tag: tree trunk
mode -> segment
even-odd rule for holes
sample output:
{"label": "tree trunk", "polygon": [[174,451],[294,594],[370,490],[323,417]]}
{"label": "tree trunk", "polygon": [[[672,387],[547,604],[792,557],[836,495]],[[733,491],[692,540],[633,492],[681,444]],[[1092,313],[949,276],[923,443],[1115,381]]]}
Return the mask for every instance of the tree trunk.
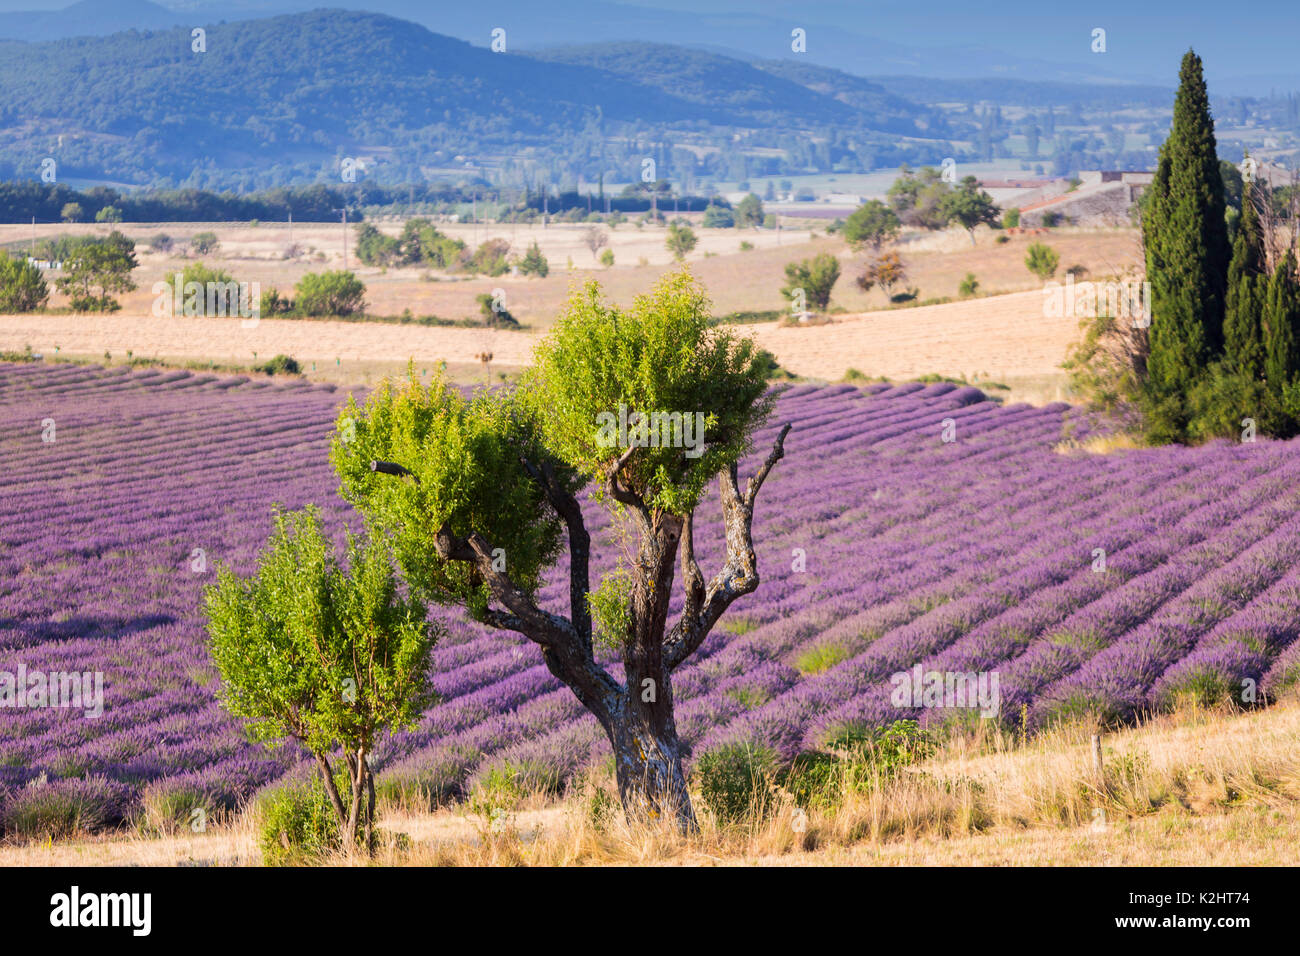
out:
{"label": "tree trunk", "polygon": [[654,729],[633,712],[633,702],[629,700],[626,711],[616,722],[609,735],[615,758],[616,776],[621,802],[629,823],[656,823],[671,815],[675,817],[680,830],[691,833],[698,828],[682,767],[681,750],[675,727]]}

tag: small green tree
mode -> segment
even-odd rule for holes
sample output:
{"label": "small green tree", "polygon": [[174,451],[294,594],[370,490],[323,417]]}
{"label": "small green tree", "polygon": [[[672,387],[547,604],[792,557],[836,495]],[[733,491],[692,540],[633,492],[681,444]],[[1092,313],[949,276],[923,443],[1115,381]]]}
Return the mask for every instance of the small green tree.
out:
{"label": "small green tree", "polygon": [[734,209],[735,228],[757,228],[763,224],[765,217],[762,201],[755,193],[749,193],[737,203]]}
{"label": "small green tree", "polygon": [[736,226],[736,219],[732,209],[713,201],[705,209],[702,220],[702,225],[706,228],[731,228]]}
{"label": "small green tree", "polygon": [[101,208],[95,215],[95,221],[102,223],[120,223],[123,217],[121,210],[114,206],[110,205]]}
{"label": "small green tree", "polygon": [[[481,392],[468,400],[444,382],[381,387],[369,395],[364,411],[351,402],[341,413],[333,454],[344,496],[390,539],[409,582],[436,601],[464,606],[473,618],[496,628],[517,631],[538,644],[547,667],[595,717],[611,742],[621,799],[629,819],[646,822],[672,813],[684,829],[695,826],[674,716],[672,673],[698,649],[727,607],[759,584],[751,530],[755,497],[784,449],[785,426],[759,470],[741,489],[737,467],[771,408],[764,369],[751,341],[711,324],[707,299],[687,272],[668,276],[626,312],[604,302],[594,281],[574,293],[514,394]],[[598,500],[627,522],[633,554],[625,587],[600,590],[596,606],[624,603],[624,613],[607,615],[601,627],[619,647],[624,679],[619,682],[595,660],[589,579],[590,538],[576,494],[590,481],[599,487]],[[693,515],[708,482],[718,478],[726,551],[720,572],[706,580],[693,550]],[[557,559],[567,530],[569,617],[539,607],[535,600],[545,572]],[[669,605],[679,558],[684,592],[680,615],[670,626]]]}
{"label": "small green tree", "polygon": [[72,308],[78,312],[112,312],[120,309],[120,305],[113,296],[137,288],[130,275],[137,264],[134,252],[134,243],[120,232],[115,231],[104,239],[86,238],[74,242],[63,260],[64,275],[56,280],[57,289],[69,297]]}
{"label": "small green tree", "polygon": [[[412,727],[435,700],[430,678],[430,652],[440,632],[428,622],[424,603],[400,593],[389,548],[374,540],[360,541],[348,535],[348,571],[340,569],[315,507],[293,513],[277,513],[273,532],[253,576],[244,580],[223,567],[204,598],[210,651],[222,678],[222,703],[233,715],[249,720],[252,739],[271,745],[286,737],[296,739],[314,758],[349,851],[360,841],[367,850],[372,847],[375,799],[372,758],[376,738],[383,732]],[[334,761],[343,760],[351,787],[346,803],[336,784]]]}
{"label": "small green tree", "polygon": [[220,248],[220,242],[216,234],[210,231],[203,231],[192,236],[189,244],[192,251],[196,254],[202,256],[214,254]]}
{"label": "small green tree", "polygon": [[[174,294],[178,277],[181,292],[180,313],[189,316],[229,316],[239,314],[242,294],[240,283],[225,271],[209,267],[201,262],[189,263],[179,273],[173,272],[166,276],[167,294]],[[178,307],[173,302],[173,310]]]}
{"label": "small green tree", "polygon": [[1003,211],[1002,222],[1003,228],[1011,229],[1019,227],[1020,223],[1020,210],[1017,208],[1010,208]]}
{"label": "small green tree", "polygon": [[1028,248],[1025,263],[1027,269],[1044,280],[1049,279],[1056,271],[1059,265],[1059,255],[1050,247],[1042,243],[1032,243]]}
{"label": "small green tree", "polygon": [[968,231],[972,244],[975,244],[974,231],[978,225],[997,222],[999,209],[989,194],[980,189],[976,176],[965,176],[959,185],[944,196],[942,207],[942,211],[949,221],[955,221]]}
{"label": "small green tree", "polygon": [[615,263],[615,255],[612,249],[606,247],[601,254],[600,258],[600,262],[603,267],[608,268],[612,267]]}
{"label": "small green tree", "polygon": [[668,226],[666,241],[666,247],[672,254],[675,260],[680,261],[695,248],[698,240],[692,229],[688,225],[673,223]]}
{"label": "small green tree", "polygon": [[25,258],[12,256],[7,252],[0,251],[0,314],[14,314],[34,312],[44,307],[48,299],[49,289],[40,269],[28,262]]}
{"label": "small green tree", "polygon": [[347,316],[364,310],[365,285],[351,272],[339,270],[320,273],[307,273],[295,286],[295,301],[297,311],[306,316]]}
{"label": "small green tree", "polygon": [[78,202],[68,202],[62,208],[61,213],[61,217],[64,222],[73,223],[82,222],[86,216],[83,208]]}
{"label": "small green tree", "polygon": [[870,200],[860,206],[845,220],[842,230],[845,239],[855,251],[868,246],[877,252],[883,244],[891,240],[897,235],[900,225],[898,217],[894,210],[880,200]]}
{"label": "small green tree", "polygon": [[384,235],[372,223],[363,223],[358,230],[355,242],[355,252],[359,260],[365,265],[382,267],[396,264],[402,260],[401,245],[398,239]]}
{"label": "small green tree", "polygon": [[781,289],[782,296],[798,306],[801,296],[805,305],[823,313],[829,305],[832,289],[840,275],[840,265],[838,259],[830,253],[821,253],[812,259],[786,264],[785,269],[787,285]]}
{"label": "small green tree", "polygon": [[534,240],[529,246],[519,265],[520,273],[524,275],[535,275],[540,278],[546,277],[549,272],[549,263],[541,251],[538,243]]}

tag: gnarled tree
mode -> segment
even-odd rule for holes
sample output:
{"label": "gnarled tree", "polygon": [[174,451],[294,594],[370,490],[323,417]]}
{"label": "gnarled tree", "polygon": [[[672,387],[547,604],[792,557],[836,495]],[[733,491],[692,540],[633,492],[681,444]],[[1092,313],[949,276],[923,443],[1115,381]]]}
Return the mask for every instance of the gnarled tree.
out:
{"label": "gnarled tree", "polygon": [[[539,646],[546,666],[594,715],[612,744],[621,799],[629,820],[648,820],[672,814],[684,829],[695,826],[674,717],[672,674],[698,648],[730,604],[759,585],[751,531],[755,499],[772,466],[781,458],[788,425],[782,428],[766,458],[742,487],[737,465],[772,408],[761,361],[751,341],[710,326],[706,296],[687,272],[671,275],[625,312],[604,302],[594,281],[573,295],[516,392],[465,397],[443,384],[380,387],[361,409],[353,403],[341,412],[332,454],[346,497],[391,539],[409,581],[436,602],[462,604],[476,621],[523,634]],[[577,495],[593,483],[595,500],[612,509],[631,531],[630,565],[594,590],[589,581],[590,540]],[[696,557],[692,532],[694,511],[713,478],[718,478],[727,549],[720,569],[707,581]],[[559,558],[567,534],[570,610],[567,617],[540,608],[535,597],[544,572]],[[595,659],[592,609],[598,630],[617,645],[624,667],[620,682]],[[669,625],[670,597],[679,563],[684,593],[681,616]]]}

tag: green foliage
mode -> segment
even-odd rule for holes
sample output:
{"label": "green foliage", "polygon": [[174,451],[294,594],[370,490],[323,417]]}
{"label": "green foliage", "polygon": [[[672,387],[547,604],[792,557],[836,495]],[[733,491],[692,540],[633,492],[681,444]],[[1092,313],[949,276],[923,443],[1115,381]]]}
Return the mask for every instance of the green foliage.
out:
{"label": "green foliage", "polygon": [[190,243],[191,249],[198,255],[212,255],[220,248],[220,242],[216,234],[210,231],[203,231],[192,236]]}
{"label": "green foliage", "polygon": [[673,255],[675,260],[680,261],[696,247],[698,240],[693,230],[687,225],[672,222],[668,227],[665,243],[667,248]]}
{"label": "green foliage", "polygon": [[1146,329],[1134,326],[1132,319],[1121,320],[1104,314],[1093,318],[1084,318],[1079,325],[1083,333],[1081,341],[1072,346],[1063,367],[1069,374],[1072,390],[1083,398],[1091,410],[1112,412],[1139,407],[1143,400],[1142,386],[1145,379],[1149,342]]}
{"label": "green foliage", "polygon": [[364,265],[384,267],[401,263],[403,258],[400,240],[385,235],[370,223],[363,223],[356,234],[355,251],[357,257]]}
{"label": "green foliage", "polygon": [[475,298],[479,305],[483,325],[492,328],[518,328],[519,324],[513,315],[505,308],[504,303],[498,301],[495,296],[489,293],[481,293]]}
{"label": "green foliage", "polygon": [[734,209],[735,227],[740,228],[758,227],[763,224],[765,216],[762,202],[758,196],[753,193],[749,193],[737,203]]}
{"label": "green foliage", "polygon": [[509,270],[508,254],[509,250],[509,243],[506,239],[488,239],[479,245],[472,255],[464,263],[466,270],[494,277],[502,275]]}
{"label": "green foliage", "polygon": [[912,225],[931,230],[941,229],[950,222],[946,198],[951,191],[949,184],[943,181],[940,170],[927,166],[914,173],[905,165],[900,170],[900,176],[891,186],[887,193],[888,202],[904,225]]}
{"label": "green foliage", "polygon": [[110,205],[102,208],[95,214],[95,221],[103,223],[120,223],[123,219],[121,210],[114,206]]}
{"label": "green foliage", "polygon": [[301,375],[301,365],[293,358],[283,354],[278,354],[271,359],[264,363],[254,366],[254,370],[270,375],[282,374],[287,375]]}
{"label": "green foliage", "polygon": [[845,240],[856,250],[869,246],[878,250],[882,244],[892,239],[897,235],[900,225],[896,212],[882,201],[873,199],[859,206],[845,221],[842,229]]}
{"label": "green foliage", "polygon": [[976,176],[965,176],[957,187],[945,194],[941,206],[941,213],[950,221],[955,221],[968,231],[973,239],[974,229],[981,224],[991,224],[997,221],[999,210],[990,195],[980,189]]}
{"label": "green foliage", "polygon": [[274,287],[262,292],[259,303],[259,317],[271,318],[280,315],[288,315],[292,314],[294,307],[293,301],[282,295]]}
{"label": "green foliage", "polygon": [[974,273],[968,272],[959,285],[959,294],[964,297],[969,297],[974,295],[978,292],[979,283]]}
{"label": "green foliage", "polygon": [[735,215],[731,209],[711,202],[704,211],[702,225],[706,228],[730,228],[736,226]]}
{"label": "green foliage", "polygon": [[61,213],[61,217],[64,222],[75,223],[83,221],[85,217],[84,210],[80,203],[74,202],[69,202],[63,206]]}
{"label": "green foliage", "polygon": [[[1160,400],[1186,391],[1209,365],[1222,346],[1229,249],[1225,220],[1224,188],[1216,152],[1216,142],[1200,58],[1190,51],[1183,58],[1171,132],[1164,142],[1143,215],[1143,235],[1147,273],[1152,290],[1150,382],[1155,407],[1173,407]],[[1183,423],[1175,420],[1164,423],[1177,433]]]}
{"label": "green foliage", "polygon": [[435,699],[430,678],[430,652],[440,632],[428,623],[426,607],[417,597],[401,595],[387,545],[348,537],[348,570],[340,569],[315,507],[292,513],[276,512],[274,531],[259,558],[258,570],[245,580],[223,566],[204,596],[211,654],[223,680],[221,699],[228,712],[247,720],[250,740],[271,744],[288,736],[300,741],[320,762],[340,748],[352,782],[354,801],[371,781],[367,761],[379,733],[411,728]]}
{"label": "green foliage", "polygon": [[[200,261],[186,265],[179,274],[182,297],[181,312],[185,315],[212,316],[227,316],[239,314],[240,304],[240,283],[224,270],[210,268]],[[172,272],[165,277],[169,295],[176,287],[178,273]]]}
{"label": "green foliage", "polygon": [[612,648],[622,647],[631,626],[630,601],[632,590],[631,574],[624,568],[620,567],[603,578],[599,586],[586,595],[593,626],[593,638],[604,646]]}
{"label": "green foliage", "polygon": [[339,270],[320,273],[308,273],[295,285],[295,301],[297,311],[306,316],[342,316],[360,312],[364,309],[364,299],[365,287],[352,272]]}
{"label": "green foliage", "polygon": [[[519,263],[519,272],[524,275],[534,275],[540,278],[546,277],[549,272],[549,264],[535,239],[529,246],[524,256]],[[606,250],[612,264],[613,254],[611,250]]]}
{"label": "green foliage", "polygon": [[828,307],[833,287],[840,276],[840,267],[838,259],[832,253],[821,253],[811,259],[785,265],[787,285],[780,290],[786,300],[795,301],[797,297],[797,290],[802,290],[806,303],[812,309],[823,313]]}
{"label": "green foliage", "polygon": [[[265,866],[291,866],[317,863],[327,854],[338,849],[342,843],[340,826],[325,788],[318,777],[313,775],[309,781],[284,784],[259,795],[256,805],[259,845]],[[336,782],[336,788],[345,783],[340,777]]]}
{"label": "green foliage", "polygon": [[[460,538],[476,532],[501,551],[512,580],[528,594],[536,593],[543,571],[557,559],[562,542],[562,525],[520,462],[521,455],[535,462],[551,458],[540,445],[538,422],[514,395],[481,393],[468,400],[439,377],[425,387],[413,378],[400,389],[386,381],[371,393],[361,409],[352,397],[340,414],[331,454],[344,497],[362,512],[377,530],[389,536],[408,581],[437,603],[464,605],[475,619],[483,619],[489,599],[487,588],[469,563],[441,559],[436,549],[436,535],[443,526]],[[411,470],[419,481],[373,473],[369,463],[374,459],[396,463]]]}
{"label": "green foliage", "polygon": [[1050,247],[1045,244],[1035,242],[1028,247],[1025,262],[1027,269],[1044,280],[1049,279],[1056,271],[1059,265],[1059,255]]}
{"label": "green foliage", "polygon": [[1020,226],[1020,210],[1017,208],[1009,208],[1004,211],[1002,218],[1002,224],[1003,228],[1015,228]]}
{"label": "green foliage", "polygon": [[16,314],[34,312],[42,309],[48,300],[49,290],[40,269],[28,262],[25,257],[11,255],[7,252],[0,251],[0,314]]}
{"label": "green foliage", "polygon": [[693,458],[682,447],[637,447],[619,475],[622,484],[652,506],[683,514],[695,506],[706,483],[746,452],[753,431],[771,411],[762,364],[751,340],[710,325],[709,303],[700,285],[685,270],[664,277],[648,295],[638,296],[626,312],[602,300],[598,283],[591,282],[573,294],[549,336],[535,348],[534,366],[524,373],[527,398],[541,424],[547,447],[585,479],[604,483],[608,470],[627,449],[606,442],[609,419],[618,420],[622,406],[628,413],[704,415],[705,428],[703,452]]}
{"label": "green foliage", "polygon": [[[1225,363],[1215,363],[1199,377],[1188,393],[1185,406],[1187,423],[1185,438],[1195,442],[1216,438],[1240,439],[1244,418],[1254,419],[1261,432],[1276,419],[1275,407],[1264,381],[1233,369]],[[1155,418],[1162,418],[1157,411]]]}
{"label": "green foliage", "polygon": [[695,764],[694,773],[703,803],[723,823],[733,822],[748,816],[759,820],[768,814],[774,804],[775,788],[780,762],[775,751],[764,745],[739,742],[721,746],[701,754]]}
{"label": "green foliage", "polygon": [[[1297,264],[1293,252],[1289,250],[1269,280],[1264,301],[1263,321],[1264,344],[1264,374],[1274,406],[1281,410],[1288,387],[1300,380],[1300,285],[1296,277]],[[1270,422],[1267,428],[1272,433],[1286,438],[1295,433],[1298,420],[1288,415],[1282,420]]]}
{"label": "green foliage", "polygon": [[452,269],[460,266],[467,252],[465,242],[442,235],[428,219],[417,218],[406,221],[399,243],[402,263],[411,264],[424,264],[435,268]]}
{"label": "green foliage", "polygon": [[112,296],[136,289],[130,274],[137,264],[134,252],[134,243],[120,232],[115,231],[103,239],[86,238],[74,241],[63,258],[64,274],[55,281],[59,291],[68,296],[75,312],[112,312],[120,309],[120,304]]}
{"label": "green foliage", "polygon": [[1247,187],[1246,198],[1235,236],[1227,275],[1224,326],[1224,359],[1232,369],[1250,378],[1259,378],[1264,374],[1265,352],[1263,321],[1268,284],[1265,267],[1264,240],[1251,190]]}
{"label": "green foliage", "polygon": [[783,785],[800,806],[830,808],[837,806],[849,795],[869,792],[904,769],[932,756],[936,749],[935,739],[912,719],[897,721],[885,728],[873,728],[856,725],[844,725],[830,728],[823,736],[820,749],[801,753],[784,776]]}
{"label": "green foliage", "polygon": [[615,263],[615,254],[611,248],[605,248],[602,252],[599,258],[601,265],[606,268],[612,267]]}

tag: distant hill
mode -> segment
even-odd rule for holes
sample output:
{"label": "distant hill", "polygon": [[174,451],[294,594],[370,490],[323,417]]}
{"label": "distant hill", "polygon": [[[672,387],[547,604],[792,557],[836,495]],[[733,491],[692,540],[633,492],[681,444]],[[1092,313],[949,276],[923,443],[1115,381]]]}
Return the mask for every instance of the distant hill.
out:
{"label": "distant hill", "polygon": [[370,150],[398,170],[493,155],[500,161],[572,154],[577,133],[588,134],[592,179],[609,159],[602,144],[611,126],[624,125],[661,143],[712,129],[714,140],[730,142],[729,129],[859,132],[864,141],[875,135],[885,147],[902,134],[933,136],[931,111],[863,81],[832,70],[756,65],[706,52],[662,45],[614,44],[530,54],[495,53],[388,16],[334,10],[208,26],[206,53],[191,52],[189,28],[78,38],[28,45],[6,43],[0,61],[0,175],[31,176],[44,156],[56,156],[65,175],[147,182],[164,176],[181,182],[196,169],[243,172],[261,186],[272,170],[291,170],[297,179],[336,170],[338,157]]}
{"label": "distant hill", "polygon": [[29,11],[0,13],[0,38],[36,42],[83,36],[101,36],[130,29],[163,29],[187,23],[190,19],[148,0],[81,0],[59,11]]}

